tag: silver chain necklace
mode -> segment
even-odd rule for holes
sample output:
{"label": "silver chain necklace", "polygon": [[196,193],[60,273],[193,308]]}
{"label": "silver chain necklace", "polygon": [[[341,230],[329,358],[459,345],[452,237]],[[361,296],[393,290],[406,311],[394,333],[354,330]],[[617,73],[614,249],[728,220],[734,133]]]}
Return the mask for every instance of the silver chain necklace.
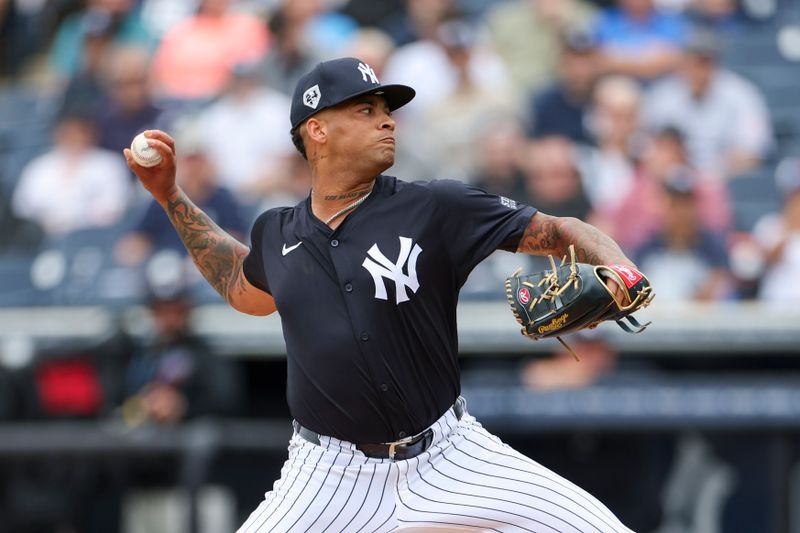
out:
{"label": "silver chain necklace", "polygon": [[370,190],[367,194],[356,200],[342,209],[337,212],[326,220],[325,219],[324,224],[328,225],[332,221],[342,215],[355,208],[365,201],[368,198],[372,191]]}

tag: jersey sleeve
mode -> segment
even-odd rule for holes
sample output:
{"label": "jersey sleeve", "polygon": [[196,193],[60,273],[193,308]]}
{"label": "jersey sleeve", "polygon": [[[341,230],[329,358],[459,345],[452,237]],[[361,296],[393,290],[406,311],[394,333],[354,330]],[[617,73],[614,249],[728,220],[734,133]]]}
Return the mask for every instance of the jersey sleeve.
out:
{"label": "jersey sleeve", "polygon": [[254,286],[270,294],[271,294],[264,267],[263,252],[263,244],[264,228],[267,222],[268,213],[263,213],[256,219],[251,230],[250,237],[250,252],[245,258],[243,265],[243,273],[246,279]]}
{"label": "jersey sleeve", "polygon": [[536,213],[536,209],[508,198],[487,193],[480,189],[455,180],[434,180],[430,184],[439,205],[440,222],[449,254],[458,271],[463,282],[474,267],[493,252],[499,249],[515,252],[532,216]]}

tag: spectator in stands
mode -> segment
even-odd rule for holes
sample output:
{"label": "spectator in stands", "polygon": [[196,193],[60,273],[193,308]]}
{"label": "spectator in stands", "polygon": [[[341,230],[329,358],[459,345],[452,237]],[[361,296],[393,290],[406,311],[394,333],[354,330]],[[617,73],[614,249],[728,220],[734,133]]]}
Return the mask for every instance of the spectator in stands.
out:
{"label": "spectator in stands", "polygon": [[380,2],[376,2],[373,0],[346,0],[341,11],[355,20],[361,28],[380,28],[388,21],[403,15],[405,10],[405,0],[384,0]]}
{"label": "spectator in stands", "polygon": [[598,56],[595,42],[589,34],[584,32],[570,32],[562,38],[556,81],[546,89],[535,95],[532,101],[528,123],[528,136],[535,138],[554,135],[566,137],[577,143],[591,144],[591,136],[587,129],[587,118],[593,89],[599,73],[597,68]]}
{"label": "spectator in stands", "polygon": [[641,93],[639,86],[632,78],[620,76],[608,76],[598,82],[593,95],[593,103],[589,118],[589,127],[597,147],[584,152],[585,180],[584,185],[593,205],[604,210],[612,209],[626,196],[632,184],[636,161],[640,158],[645,136],[640,126],[639,120]]}
{"label": "spectator in stands", "polygon": [[[208,155],[204,139],[200,136],[197,127],[191,130],[185,129],[176,135],[176,143],[180,148],[178,152],[178,182],[190,198],[225,230],[241,238],[245,230],[241,216],[240,207],[230,191],[218,185],[216,171]],[[132,230],[120,240],[115,249],[115,256],[118,263],[129,266],[141,264],[156,252],[163,250],[171,250],[185,254],[185,248],[169,220],[157,203],[150,200]]]}
{"label": "spectator in stands", "polygon": [[86,53],[87,39],[99,28],[103,28],[103,32],[112,43],[152,47],[154,43],[153,38],[142,23],[134,0],[88,0],[86,8],[67,17],[59,27],[51,49],[50,66],[59,77],[70,79],[79,71]]}
{"label": "spectator in stands", "polygon": [[83,42],[78,66],[74,73],[63,80],[66,84],[62,97],[62,102],[59,112],[60,116],[75,114],[98,114],[105,104],[102,74],[103,66],[113,45],[113,28],[109,16],[91,10],[82,17],[80,26]]}
{"label": "spectator in stands", "polygon": [[633,250],[643,245],[645,241],[661,230],[664,223],[664,183],[676,174],[687,173],[695,176],[696,199],[699,207],[699,216],[703,227],[711,232],[724,233],[730,229],[732,218],[730,200],[727,189],[720,180],[703,176],[690,168],[684,138],[681,132],[674,128],[666,128],[654,134],[647,142],[640,161],[636,167],[632,184],[627,193],[622,195],[618,203],[597,206],[601,227],[612,235],[624,250]]}
{"label": "spectator in stands", "polygon": [[743,18],[736,0],[692,0],[686,8],[686,15],[695,27],[703,27],[708,28],[721,34],[733,35],[739,30],[743,22]]}
{"label": "spectator in stands", "polygon": [[508,66],[512,82],[520,95],[525,95],[539,91],[556,78],[562,35],[577,31],[587,31],[593,16],[593,10],[588,3],[578,0],[515,0],[510,2],[499,3],[489,11],[486,17],[491,43]]}
{"label": "spectator in stands", "polygon": [[0,77],[16,75],[25,67],[29,58],[40,51],[46,38],[43,21],[46,15],[47,7],[44,3],[29,3],[4,0],[0,5]]}
{"label": "spectator in stands", "polygon": [[[448,45],[441,40],[454,34],[446,28],[455,28],[469,23],[452,20],[439,26],[445,26],[445,30],[438,29],[432,38],[421,40],[402,46],[396,50],[387,63],[381,83],[393,83],[411,79],[415,80],[415,105],[396,113],[399,118],[417,116],[442,103],[454,93],[459,83],[460,77],[459,70],[448,54]],[[475,43],[470,52],[466,67],[474,85],[484,91],[506,93],[511,88],[507,72],[501,58],[477,40],[479,33],[473,28]]]}
{"label": "spectator in stands", "polygon": [[169,100],[206,102],[218,94],[227,85],[232,67],[238,63],[258,60],[266,53],[268,45],[268,32],[266,26],[257,18],[248,14],[235,12],[230,8],[231,0],[201,0],[197,14],[183,21],[165,34],[153,60],[153,76],[158,97]]}
{"label": "spectator in stands", "polygon": [[726,244],[724,237],[704,229],[701,223],[696,182],[696,177],[689,173],[679,173],[664,182],[665,194],[664,228],[635,252],[635,262],[649,277],[654,286],[659,286],[659,298],[663,301],[684,302],[693,299],[703,301],[718,300],[730,296],[731,284],[727,268],[728,262]]}
{"label": "spectator in stands", "polygon": [[[392,172],[399,176],[447,176],[468,179],[471,169],[464,169],[465,161],[457,161],[453,169],[458,175],[453,176],[449,167],[439,165],[443,156],[441,147],[450,142],[446,137],[455,136],[453,145],[464,146],[464,139],[471,135],[471,131],[460,131],[459,127],[474,128],[465,124],[488,107],[513,106],[507,74],[500,58],[480,43],[478,30],[465,21],[454,19],[440,25],[434,39],[417,41],[399,48],[391,55],[380,78],[382,83],[392,83],[410,79],[417,79],[415,104],[392,114],[395,120],[405,125],[400,129],[398,147],[403,152]],[[478,94],[489,95],[487,101],[479,103],[474,111],[452,105],[452,98],[474,99]],[[448,120],[457,120],[464,114],[457,128],[440,119],[447,112]],[[468,38],[473,44],[464,51],[465,45],[456,42]],[[441,39],[453,40],[449,45]]]}
{"label": "spectator in stands", "polygon": [[472,68],[478,45],[475,29],[464,21],[451,21],[441,25],[437,33],[437,40],[446,57],[447,67],[456,75],[455,84],[448,91],[440,95],[440,102],[421,113],[417,118],[419,122],[416,131],[406,139],[408,149],[429,159],[429,163],[436,174],[468,181],[476,162],[476,143],[478,135],[485,123],[499,117],[512,115],[514,111],[512,95],[501,86],[490,89],[476,82],[476,74]]}
{"label": "spectator in stands", "polygon": [[763,248],[767,266],[760,283],[758,298],[766,301],[792,303],[800,302],[800,158],[792,157],[782,161],[776,172],[779,187],[783,194],[784,202],[781,212],[768,214],[758,221],[754,229],[754,236]]}
{"label": "spectator in stands", "polygon": [[434,39],[438,26],[454,15],[454,0],[404,0],[405,9],[394,16],[387,19],[381,27],[392,38],[396,46],[400,47],[417,41]]}
{"label": "spectator in stands", "polygon": [[595,29],[602,54],[602,67],[605,72],[629,76],[642,80],[651,80],[672,72],[679,64],[681,55],[680,51],[686,39],[687,27],[686,22],[680,14],[662,12],[654,6],[653,0],[618,0],[616,7],[608,8],[602,12],[597,21]]}
{"label": "spectator in stands", "polygon": [[591,214],[592,206],[583,188],[582,178],[577,163],[577,155],[573,142],[561,137],[547,137],[530,143],[522,163],[527,194],[526,203],[535,206],[543,212],[560,217],[575,217],[586,221]]}
{"label": "spectator in stands", "polygon": [[396,48],[389,35],[384,32],[375,28],[362,28],[354,37],[350,43],[346,55],[361,59],[372,67],[378,77],[382,77],[387,62]]}
{"label": "spectator in stands", "polygon": [[128,146],[135,135],[147,129],[152,129],[157,126],[161,111],[152,101],[148,77],[149,67],[149,56],[146,50],[141,48],[126,47],[115,50],[108,58],[104,80],[106,103],[99,114],[98,123],[100,146],[118,153]]}
{"label": "spectator in stands", "polygon": [[280,194],[287,188],[289,158],[296,154],[288,132],[290,125],[288,121],[290,102],[288,97],[277,91],[258,85],[255,64],[239,64],[234,67],[229,85],[224,94],[202,114],[195,128],[202,137],[208,158],[217,172],[221,185],[235,194],[240,202],[252,204],[267,195]]}
{"label": "spectator in stands", "polygon": [[134,350],[124,371],[123,405],[122,414],[126,422],[131,425],[146,423],[172,425],[193,417],[208,415],[228,415],[236,413],[243,387],[235,367],[213,353],[208,344],[191,331],[192,300],[185,288],[176,283],[152,287],[147,299],[147,306],[152,322],[152,335],[143,345]]}
{"label": "spectator in stands", "polygon": [[471,180],[475,185],[489,193],[521,201],[527,197],[524,183],[525,179],[519,165],[520,154],[524,151],[525,143],[519,125],[513,120],[505,119],[486,124],[476,142],[477,162]]}
{"label": "spectator in stands", "polygon": [[262,83],[269,87],[288,95],[292,94],[295,86],[302,75],[311,70],[317,62],[321,60],[309,46],[305,38],[304,27],[304,20],[297,19],[290,17],[284,9],[280,8],[270,17],[268,25],[272,39],[268,53],[259,64],[258,69]]}
{"label": "spectator in stands", "polygon": [[12,202],[13,210],[17,216],[37,222],[49,236],[60,236],[79,229],[110,226],[116,223],[125,211],[131,198],[131,186],[128,171],[120,154],[97,148],[94,122],[86,116],[74,115],[63,117],[55,128],[53,149],[29,162],[23,170],[13,195]]}
{"label": "spectator in stands", "polygon": [[347,47],[358,30],[358,24],[348,16],[330,8],[330,3],[322,0],[281,0],[281,11],[294,24],[302,29],[302,38],[305,44],[315,55],[329,57],[341,55],[342,51]]}
{"label": "spectator in stands", "polygon": [[692,36],[684,55],[679,73],[653,86],[644,103],[644,120],[649,127],[656,128],[672,125],[685,132],[692,162],[699,170],[721,177],[731,177],[753,168],[760,163],[770,150],[772,143],[771,125],[765,101],[755,85],[719,64],[720,45],[715,35],[706,31],[697,31]]}

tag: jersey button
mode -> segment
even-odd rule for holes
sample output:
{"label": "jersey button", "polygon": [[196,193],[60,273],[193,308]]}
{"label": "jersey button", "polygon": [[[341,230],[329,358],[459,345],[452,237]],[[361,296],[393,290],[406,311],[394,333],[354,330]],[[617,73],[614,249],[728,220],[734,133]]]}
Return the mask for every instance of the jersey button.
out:
{"label": "jersey button", "polygon": [[351,283],[346,283],[344,286],[345,291],[348,292],[348,293],[353,291],[353,287]]}
{"label": "jersey button", "polygon": [[338,247],[339,243],[340,242],[336,239],[334,239],[330,241],[330,245],[333,247]]}
{"label": "jersey button", "polygon": [[383,392],[387,392],[389,387],[388,386],[388,385],[384,383],[380,385],[380,387]]}
{"label": "jersey button", "polygon": [[361,340],[365,342],[369,340],[369,334],[365,332],[363,332],[360,337]]}
{"label": "jersey button", "polygon": [[406,437],[407,435],[408,434],[404,431],[400,431],[398,434],[398,437],[401,439]]}

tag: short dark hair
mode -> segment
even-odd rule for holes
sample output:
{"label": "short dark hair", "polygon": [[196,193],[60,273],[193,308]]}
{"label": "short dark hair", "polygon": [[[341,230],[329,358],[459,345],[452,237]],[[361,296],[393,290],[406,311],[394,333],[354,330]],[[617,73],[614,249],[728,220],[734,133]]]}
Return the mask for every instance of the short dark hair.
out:
{"label": "short dark hair", "polygon": [[304,159],[308,160],[306,150],[303,139],[299,131],[302,124],[295,128],[290,131],[292,141],[295,147]]}
{"label": "short dark hair", "polygon": [[667,139],[681,146],[682,148],[685,147],[686,141],[686,136],[682,129],[675,125],[667,125],[656,132],[656,136],[658,137]]}

